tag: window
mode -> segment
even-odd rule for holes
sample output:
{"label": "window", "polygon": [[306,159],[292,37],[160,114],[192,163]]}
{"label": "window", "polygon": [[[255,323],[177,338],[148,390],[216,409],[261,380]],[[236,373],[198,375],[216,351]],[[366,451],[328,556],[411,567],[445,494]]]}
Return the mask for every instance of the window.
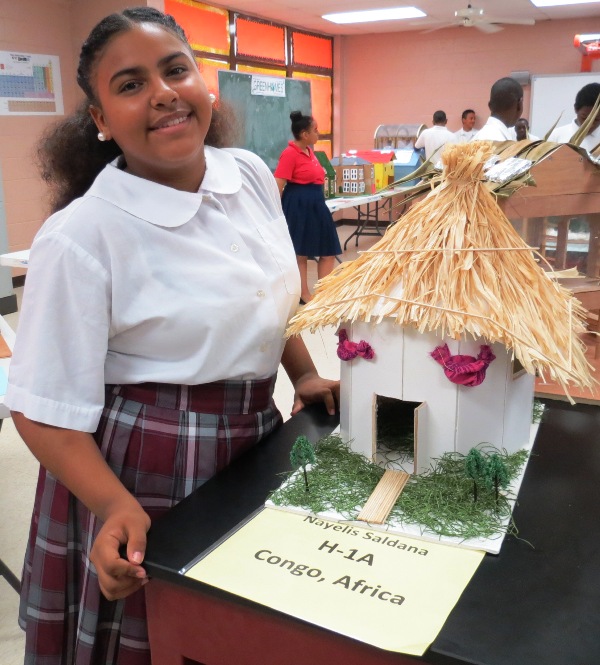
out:
{"label": "window", "polygon": [[332,51],[330,38],[293,30],[292,33],[292,56],[293,64],[316,67],[326,70],[331,70],[333,65],[332,58]]}
{"label": "window", "polygon": [[240,57],[262,61],[268,61],[285,65],[286,59],[285,28],[265,21],[235,14],[234,25],[235,52],[237,57]]}
{"label": "window", "polygon": [[331,76],[325,76],[301,72],[293,72],[293,78],[299,78],[309,81],[311,86],[312,114],[316,118],[320,135],[330,135],[332,131],[331,121],[332,117],[332,99],[333,93]]}
{"label": "window", "polygon": [[173,16],[184,30],[192,47],[196,51],[215,54],[229,55],[230,49],[229,13],[227,10],[214,7],[190,0],[164,0],[165,12]]}
{"label": "window", "polygon": [[218,96],[218,73],[219,69],[303,79],[310,82],[312,113],[318,123],[320,139],[315,149],[323,150],[328,156],[332,157],[333,37],[296,30],[287,26],[192,0],[164,0],[165,12],[172,14],[184,30],[192,46],[209,91]]}
{"label": "window", "polygon": [[196,58],[200,71],[207,87],[208,91],[218,97],[218,70],[229,69],[228,64],[226,61],[207,58]]}

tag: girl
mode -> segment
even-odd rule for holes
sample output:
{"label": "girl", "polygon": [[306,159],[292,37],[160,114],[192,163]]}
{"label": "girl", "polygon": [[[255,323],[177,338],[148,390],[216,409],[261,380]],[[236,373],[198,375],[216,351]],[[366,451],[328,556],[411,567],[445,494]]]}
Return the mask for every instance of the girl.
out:
{"label": "girl", "polygon": [[333,270],[335,258],[342,251],[332,217],[326,205],[323,190],[324,170],[318,161],[312,149],[319,137],[317,124],[312,116],[305,116],[299,110],[290,114],[292,132],[294,139],[282,153],[275,172],[275,176],[282,198],[282,203],[297,259],[301,280],[301,305],[313,298],[308,286],[307,271],[307,257],[318,257],[318,279],[325,277]]}
{"label": "girl", "polygon": [[[280,359],[295,387],[293,414],[309,402],[322,399],[332,413],[339,385],[319,378],[300,338],[283,342],[285,324],[297,305],[299,294],[297,267],[274,180],[264,162],[247,151],[210,147],[222,144],[218,115],[211,115],[211,101],[183,32],[172,18],[146,6],[107,17],[94,28],[82,48],[77,80],[87,97],[86,107],[56,129],[43,146],[46,179],[57,186],[54,211],[33,242],[19,328],[6,399],[20,435],[42,463],[23,577],[20,621],[26,632],[26,663],[50,665],[149,665],[143,586],[148,581],[142,565],[149,523],[278,426],[281,419],[271,397]],[[127,558],[118,556],[123,544]]]}

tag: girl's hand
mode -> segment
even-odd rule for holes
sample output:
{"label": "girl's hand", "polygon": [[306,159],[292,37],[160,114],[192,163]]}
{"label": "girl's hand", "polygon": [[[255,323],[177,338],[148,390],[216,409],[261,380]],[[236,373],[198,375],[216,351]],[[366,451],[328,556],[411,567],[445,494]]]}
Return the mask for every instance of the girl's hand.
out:
{"label": "girl's hand", "polygon": [[333,416],[339,403],[340,391],[340,382],[321,378],[317,373],[309,373],[299,378],[295,385],[295,390],[294,401],[291,415],[295,415],[307,405],[312,403],[323,402],[325,405],[329,414]]}
{"label": "girl's hand", "polygon": [[[124,509],[118,509],[106,519],[95,540],[89,557],[96,568],[101,591],[108,600],[114,600],[124,598],[142,587],[148,580],[146,572],[140,565],[144,559],[146,544],[146,534],[150,526],[150,518],[138,504],[128,506]],[[127,559],[122,558],[118,551],[122,545],[126,545]]]}
{"label": "girl's hand", "polygon": [[291,415],[295,415],[306,405],[317,402],[324,402],[329,414],[334,415],[336,411],[336,406],[339,402],[340,386],[339,381],[328,380],[320,377],[313,363],[301,337],[291,337],[286,342],[282,358],[282,363],[295,389],[294,401]]}
{"label": "girl's hand", "polygon": [[[90,558],[96,568],[102,593],[110,600],[125,597],[140,588],[148,578],[141,564],[145,554],[147,532],[150,526],[150,519],[139,503],[123,485],[105,461],[97,444],[90,433],[51,426],[31,420],[18,412],[12,412],[13,421],[20,435],[41,464],[67,487],[103,524],[92,547]],[[126,545],[127,559],[120,558],[119,547]]]}

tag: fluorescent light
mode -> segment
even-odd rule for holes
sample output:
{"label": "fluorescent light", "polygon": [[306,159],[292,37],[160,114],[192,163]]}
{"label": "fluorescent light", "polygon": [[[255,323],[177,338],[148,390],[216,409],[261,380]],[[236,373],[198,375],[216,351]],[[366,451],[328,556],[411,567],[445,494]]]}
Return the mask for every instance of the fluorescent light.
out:
{"label": "fluorescent light", "polygon": [[600,2],[600,0],[531,0],[532,4],[538,7],[552,7],[565,6],[579,4],[587,4],[596,3]]}
{"label": "fluorescent light", "polygon": [[575,35],[575,46],[580,46],[578,45],[584,44],[588,42],[596,42],[600,41],[600,33],[593,33],[591,34],[579,34]]}
{"label": "fluorescent light", "polygon": [[380,9],[328,14],[321,17],[334,23],[343,24],[383,21],[425,17],[425,13],[414,7],[398,7],[394,8]]}

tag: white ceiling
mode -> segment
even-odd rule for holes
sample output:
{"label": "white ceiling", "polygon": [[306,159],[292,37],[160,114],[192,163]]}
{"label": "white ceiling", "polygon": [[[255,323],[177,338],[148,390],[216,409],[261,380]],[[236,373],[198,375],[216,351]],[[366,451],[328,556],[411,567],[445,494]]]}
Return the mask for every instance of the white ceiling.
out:
{"label": "white ceiling", "polygon": [[[460,0],[232,0],[228,2],[211,2],[210,4],[223,6],[244,13],[315,32],[333,35],[350,35],[409,30],[428,30],[442,27],[455,20],[454,11],[467,8],[468,2]],[[482,8],[487,18],[501,19],[533,19],[537,22],[570,18],[600,17],[600,3],[585,3],[564,7],[538,9],[528,0],[472,0],[473,7]],[[427,18],[406,20],[399,20],[349,25],[338,25],[321,18],[321,14],[351,11],[362,9],[378,9],[405,5],[417,7],[427,14]],[[585,29],[585,20],[582,20],[582,33]],[[454,29],[475,29],[459,27]]]}

